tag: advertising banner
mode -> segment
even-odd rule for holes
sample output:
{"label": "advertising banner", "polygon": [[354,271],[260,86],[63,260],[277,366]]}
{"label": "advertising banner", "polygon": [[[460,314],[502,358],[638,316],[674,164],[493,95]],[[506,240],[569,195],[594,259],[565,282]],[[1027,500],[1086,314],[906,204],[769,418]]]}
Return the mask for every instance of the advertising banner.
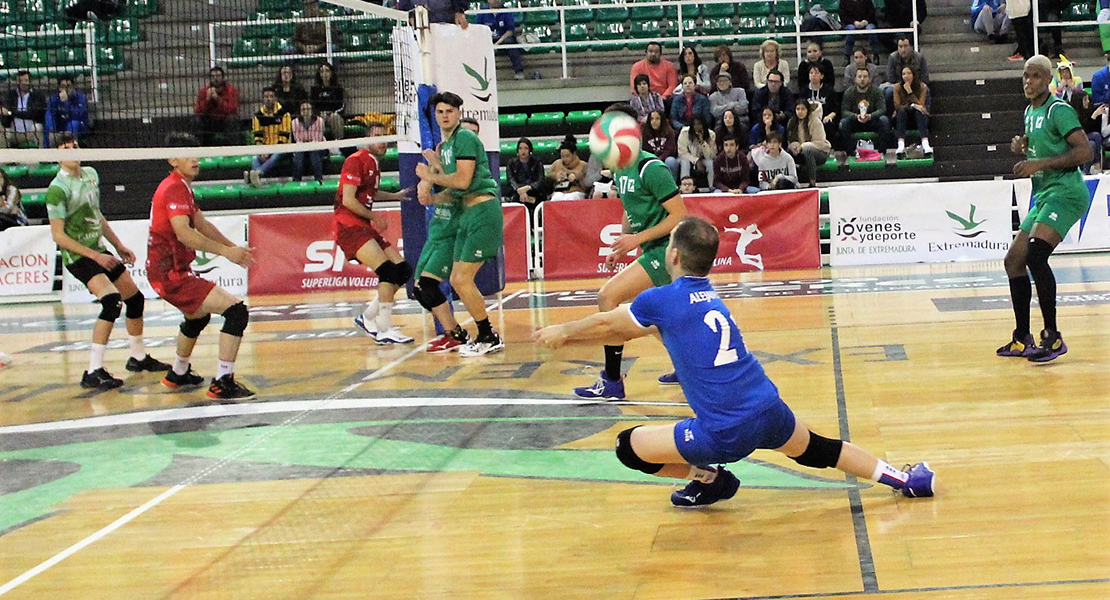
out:
{"label": "advertising banner", "polygon": [[[150,225],[149,220],[113,221],[110,225],[122,243],[136,255],[135,263],[128,266],[128,271],[140,291],[148,298],[157,298],[156,294],[149,283],[146,273],[147,247]],[[241,296],[247,294],[247,270],[220,256],[198,252],[192,267],[194,272],[200,276],[216,283],[233,295]],[[207,220],[220,230],[227,238],[238,245],[246,244],[246,215],[228,216],[206,216]],[[89,303],[95,299],[81,282],[72,276],[67,270],[63,269],[62,303]],[[115,252],[108,243],[109,250]]]}
{"label": "advertising banner", "polygon": [[506,204],[502,206],[504,219],[505,270],[507,281],[512,282],[527,281],[529,275],[528,270],[528,260],[530,249],[529,228],[529,216],[527,208],[520,204]]}
{"label": "advertising banner", "polygon": [[1011,212],[1013,185],[1011,181],[976,181],[926,184],[904,184],[832,187],[829,191],[830,213],[830,253],[833,266],[1002,259],[1012,240]]}
{"label": "advertising banner", "polygon": [[[1057,248],[1057,252],[1089,251],[1110,249],[1110,176],[1090,176],[1085,178],[1091,203],[1087,212],[1071,229]],[[1018,210],[1021,219],[1025,218],[1033,203],[1032,190],[1032,181],[1028,179],[1019,179],[1013,181]]]}
{"label": "advertising banner", "polygon": [[25,226],[23,227],[12,227],[0,232],[0,295],[9,296],[35,294],[46,294],[52,292],[54,277],[58,255],[49,226]]}
{"label": "advertising banner", "polygon": [[431,68],[433,72],[431,80],[439,91],[449,91],[459,95],[463,99],[462,116],[475,118],[479,124],[479,136],[487,151],[498,152],[500,144],[497,80],[491,30],[485,25],[472,24],[464,30],[452,24],[431,24],[431,52],[436,58]]}
{"label": "advertising banner", "polygon": [[[716,225],[721,234],[721,242],[713,273],[763,270],[818,268],[820,264],[818,229],[819,193],[815,190],[749,195],[717,194],[686,196],[685,202],[688,212],[705,218]],[[605,263],[611,244],[621,235],[623,210],[618,200],[591,200],[548,202],[542,205],[544,223],[543,266],[545,279],[582,278],[606,276],[621,270],[638,257],[638,251],[631,253],[613,268],[608,268]]]}

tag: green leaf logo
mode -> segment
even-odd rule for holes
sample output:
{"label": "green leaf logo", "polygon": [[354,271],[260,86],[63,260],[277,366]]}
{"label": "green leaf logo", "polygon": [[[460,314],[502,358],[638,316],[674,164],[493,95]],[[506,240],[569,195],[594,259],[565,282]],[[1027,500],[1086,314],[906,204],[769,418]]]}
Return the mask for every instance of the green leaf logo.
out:
{"label": "green leaf logo", "polygon": [[[483,102],[489,101],[491,94],[487,93],[490,83],[488,72],[488,57],[484,60],[482,73],[480,73],[470,66],[464,63],[463,64],[464,71],[475,80],[476,87],[472,87],[472,95],[479,100]],[[485,93],[484,96],[478,94]]]}
{"label": "green leaf logo", "polygon": [[976,205],[970,203],[968,216],[966,218],[949,211],[945,211],[948,217],[960,225],[954,229],[955,233],[960,236],[966,238],[974,238],[984,233],[984,230],[974,231],[977,227],[986,222],[986,219],[975,221],[975,217]]}

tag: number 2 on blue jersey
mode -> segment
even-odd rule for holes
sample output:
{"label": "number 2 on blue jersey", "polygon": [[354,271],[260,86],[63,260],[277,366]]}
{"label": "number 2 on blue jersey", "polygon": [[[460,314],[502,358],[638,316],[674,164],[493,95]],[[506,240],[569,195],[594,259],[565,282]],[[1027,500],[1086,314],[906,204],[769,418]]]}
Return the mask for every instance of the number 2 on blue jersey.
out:
{"label": "number 2 on blue jersey", "polygon": [[719,348],[714,361],[714,366],[719,366],[738,361],[738,354],[736,348],[730,348],[731,336],[730,321],[719,311],[714,309],[707,312],[703,320],[708,327],[715,333],[719,333],[720,337]]}

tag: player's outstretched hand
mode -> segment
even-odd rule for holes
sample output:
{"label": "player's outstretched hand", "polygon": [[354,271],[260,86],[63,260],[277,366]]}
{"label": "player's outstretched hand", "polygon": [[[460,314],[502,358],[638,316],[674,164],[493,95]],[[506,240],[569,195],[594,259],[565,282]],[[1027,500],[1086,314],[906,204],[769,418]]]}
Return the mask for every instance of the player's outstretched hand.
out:
{"label": "player's outstretched hand", "polygon": [[1011,151],[1016,154],[1022,154],[1026,153],[1028,146],[1028,137],[1024,135],[1019,136],[1014,136],[1011,143]]}
{"label": "player's outstretched hand", "polygon": [[399,190],[398,194],[401,196],[402,200],[407,200],[411,197],[414,190],[416,190],[416,186],[412,186]]}
{"label": "player's outstretched hand", "polygon": [[226,251],[225,256],[227,258],[237,265],[244,267],[249,267],[255,262],[253,256],[253,248],[238,246],[234,246]]}
{"label": "player's outstretched hand", "polygon": [[120,261],[115,257],[109,254],[100,253],[93,259],[96,263],[106,270],[111,271],[120,265]]}
{"label": "player's outstretched hand", "polygon": [[562,325],[553,325],[538,330],[533,333],[532,338],[533,342],[539,345],[554,349],[558,348],[565,344],[567,340],[565,329]]}
{"label": "player's outstretched hand", "polygon": [[124,247],[120,247],[116,249],[120,254],[123,263],[127,265],[134,265],[136,260],[136,256],[133,251],[128,248]]}

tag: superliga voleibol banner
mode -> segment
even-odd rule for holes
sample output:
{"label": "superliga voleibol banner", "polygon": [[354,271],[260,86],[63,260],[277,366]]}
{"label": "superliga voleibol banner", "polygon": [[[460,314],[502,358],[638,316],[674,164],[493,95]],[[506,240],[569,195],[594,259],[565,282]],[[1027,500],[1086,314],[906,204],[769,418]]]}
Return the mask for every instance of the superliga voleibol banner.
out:
{"label": "superliga voleibol banner", "polygon": [[[128,271],[140,291],[148,298],[157,297],[146,276],[147,247],[150,225],[149,220],[112,221],[110,225],[122,243],[136,254],[136,262],[128,267]],[[220,256],[198,252],[192,268],[200,277],[213,281],[233,295],[241,296],[247,294],[247,270]],[[229,216],[206,216],[207,220],[236,245],[246,245],[246,215]],[[63,268],[62,303],[88,303],[95,299],[81,282]],[[110,251],[115,251],[106,243]]]}
{"label": "superliga voleibol banner", "polygon": [[432,54],[435,58],[432,68],[432,81],[440,92],[450,91],[458,95],[463,99],[462,114],[477,119],[480,126],[479,136],[487,151],[495,152],[499,150],[500,142],[497,82],[495,62],[491,31],[486,25],[471,24],[465,30],[453,24],[432,24],[430,40]]}
{"label": "superliga voleibol banner", "polygon": [[[1091,176],[1084,178],[1091,203],[1087,212],[1069,231],[1057,248],[1060,252],[1104,250],[1110,249],[1110,176]],[[1013,181],[1019,216],[1024,219],[1033,204],[1031,179],[1020,179]]]}
{"label": "superliga voleibol banner", "polygon": [[52,292],[57,256],[57,252],[49,226],[25,226],[23,227],[12,227],[0,232],[0,295],[7,296],[33,294],[46,294]]}
{"label": "superliga voleibol banner", "polygon": [[830,214],[830,261],[833,266],[1002,259],[1012,240],[1011,211],[1013,187],[1010,181],[967,182],[854,186],[834,187],[829,190]]}

